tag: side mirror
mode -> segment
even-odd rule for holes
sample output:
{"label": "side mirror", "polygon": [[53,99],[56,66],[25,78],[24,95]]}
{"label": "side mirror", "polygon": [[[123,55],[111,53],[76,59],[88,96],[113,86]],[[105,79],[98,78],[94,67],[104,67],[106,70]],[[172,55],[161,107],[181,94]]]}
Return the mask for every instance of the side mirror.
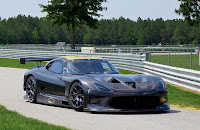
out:
{"label": "side mirror", "polygon": [[64,67],[63,69],[64,73],[68,73],[68,71],[67,67]]}

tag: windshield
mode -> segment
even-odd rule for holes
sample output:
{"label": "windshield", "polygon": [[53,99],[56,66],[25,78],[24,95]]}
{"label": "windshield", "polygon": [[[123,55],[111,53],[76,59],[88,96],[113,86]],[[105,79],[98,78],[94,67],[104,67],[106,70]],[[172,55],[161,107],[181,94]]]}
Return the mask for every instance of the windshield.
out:
{"label": "windshield", "polygon": [[108,61],[104,60],[89,60],[85,59],[87,60],[82,60],[68,61],[66,65],[66,73],[71,74],[119,74],[118,70],[109,63]]}

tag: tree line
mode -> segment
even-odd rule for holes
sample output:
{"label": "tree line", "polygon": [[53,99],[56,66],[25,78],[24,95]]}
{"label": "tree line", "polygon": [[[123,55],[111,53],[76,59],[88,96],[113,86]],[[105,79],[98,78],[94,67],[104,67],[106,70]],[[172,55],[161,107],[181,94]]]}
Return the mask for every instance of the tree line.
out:
{"label": "tree line", "polygon": [[[96,29],[89,28],[87,25],[82,25],[76,29],[76,35],[75,44],[83,44],[106,45],[154,45],[162,43],[163,44],[173,45],[174,44],[200,44],[200,26],[191,26],[184,20],[180,19],[170,20],[166,20],[166,21],[161,18],[154,20],[149,19],[143,20],[139,17],[137,21],[135,21],[121,17],[118,19],[103,19],[98,21],[98,28]],[[65,42],[69,44],[71,40],[71,29],[66,25],[59,26],[57,25],[53,25],[53,23],[43,18],[19,15],[19,16],[11,18],[5,19],[0,19],[0,44],[54,44],[58,42]]]}

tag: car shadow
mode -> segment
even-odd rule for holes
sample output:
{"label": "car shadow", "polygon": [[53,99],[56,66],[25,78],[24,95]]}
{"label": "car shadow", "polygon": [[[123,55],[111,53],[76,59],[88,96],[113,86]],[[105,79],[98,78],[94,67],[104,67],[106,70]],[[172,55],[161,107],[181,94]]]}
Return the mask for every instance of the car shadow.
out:
{"label": "car shadow", "polygon": [[113,115],[147,115],[147,114],[151,115],[162,114],[174,114],[182,112],[178,110],[168,110],[170,111],[166,111],[154,112],[89,112],[87,113],[94,114],[98,114]]}

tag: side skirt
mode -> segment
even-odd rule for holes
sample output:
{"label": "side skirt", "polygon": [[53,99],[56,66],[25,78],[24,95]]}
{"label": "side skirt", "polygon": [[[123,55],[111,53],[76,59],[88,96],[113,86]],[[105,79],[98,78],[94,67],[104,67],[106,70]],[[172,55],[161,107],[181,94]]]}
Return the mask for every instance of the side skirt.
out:
{"label": "side skirt", "polygon": [[52,95],[48,94],[38,93],[37,98],[37,102],[42,104],[51,105],[57,106],[68,107],[70,106],[68,101],[67,101],[65,96],[60,96]]}

